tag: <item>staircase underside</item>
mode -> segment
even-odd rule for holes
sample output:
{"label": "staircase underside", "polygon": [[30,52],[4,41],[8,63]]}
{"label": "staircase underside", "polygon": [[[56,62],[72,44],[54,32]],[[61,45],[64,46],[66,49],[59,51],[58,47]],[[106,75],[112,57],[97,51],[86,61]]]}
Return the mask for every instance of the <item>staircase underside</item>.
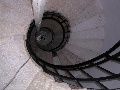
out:
{"label": "staircase underside", "polygon": [[[34,18],[32,9],[31,0],[0,0],[0,90],[71,90],[71,88],[80,88],[86,90],[85,88],[107,89],[107,88],[111,89],[120,88],[120,84],[119,80],[120,76],[119,70],[120,66],[120,55],[119,51],[120,41],[112,48],[105,53],[100,56],[99,51],[101,48],[103,43],[104,37],[104,21],[103,10],[100,3],[96,0],[75,0],[77,1],[69,0],[55,0],[49,0],[45,7],[45,11],[53,11],[59,13],[66,18],[69,22],[71,34],[70,35],[69,41],[66,46],[57,52],[43,52],[43,50],[39,49],[37,54],[41,56],[39,60],[32,51],[32,50],[28,39],[26,35],[29,29],[35,26],[30,25],[33,21]],[[60,37],[62,36],[58,36],[58,38]],[[72,66],[65,66],[70,65]],[[27,44],[27,49],[26,47]]]}

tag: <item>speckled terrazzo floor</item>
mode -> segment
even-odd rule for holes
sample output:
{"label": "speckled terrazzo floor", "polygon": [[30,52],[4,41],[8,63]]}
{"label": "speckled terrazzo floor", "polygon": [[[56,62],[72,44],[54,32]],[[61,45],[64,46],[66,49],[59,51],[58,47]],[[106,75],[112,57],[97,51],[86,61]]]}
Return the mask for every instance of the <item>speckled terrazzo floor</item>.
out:
{"label": "speckled terrazzo floor", "polygon": [[25,90],[28,86],[29,84],[32,80],[34,76],[38,71],[39,70],[33,63],[30,59],[30,57],[27,52],[25,46],[25,37],[27,30],[28,27],[30,23],[33,18],[31,2],[27,0],[1,0],[0,3],[0,90]]}
{"label": "speckled terrazzo floor", "polygon": [[[66,90],[65,88],[69,88],[67,90],[71,90],[69,87],[64,84],[64,85],[56,87],[56,83],[54,82],[52,76],[51,79],[44,75],[41,68],[39,68],[34,64],[30,58],[29,54],[27,52],[25,44],[26,33],[28,29],[30,23],[33,18],[33,14],[32,10],[31,1],[29,0],[1,0],[0,3],[0,90],[26,90],[28,87],[28,90]],[[36,78],[36,75],[44,77],[43,78],[39,78],[40,80],[38,81],[42,83],[45,84],[41,86],[39,85],[39,89],[37,89],[38,87],[29,85],[32,81],[35,76]],[[50,85],[50,84],[53,84],[51,88],[45,89],[45,88],[43,89],[43,87],[49,87],[46,85]],[[45,79],[50,82],[45,82],[44,83],[44,79]],[[62,86],[66,86],[63,89],[62,88]],[[51,83],[51,80],[53,82]],[[35,84],[37,85],[36,82]]]}
{"label": "speckled terrazzo floor", "polygon": [[[0,3],[0,90],[44,90],[72,90],[65,84],[59,84],[55,82],[54,81],[52,77],[43,73],[41,68],[35,65],[27,52],[25,44],[26,33],[31,22],[33,18],[33,14],[32,10],[31,1],[29,0],[1,0]],[[93,16],[97,13],[99,13],[102,11],[98,12],[97,10],[99,9],[96,9],[95,12],[87,16],[87,11],[83,13],[84,15],[81,14],[81,16],[77,18],[77,19],[81,19],[77,22],[76,22],[76,18],[71,18],[73,14],[70,14],[69,11],[64,11],[63,14],[69,16],[67,15],[72,15],[67,18],[71,20],[69,21],[75,21],[70,25],[77,25],[75,24],[78,23],[82,22],[91,17],[90,15],[94,15]],[[87,7],[88,4],[88,3],[91,4],[91,8],[94,8],[95,3],[90,0],[82,0],[80,4],[82,6],[79,8],[83,8]],[[69,8],[70,11],[71,9],[71,13],[74,13],[76,9],[76,8],[70,9],[72,8],[67,6],[65,7],[61,7],[61,10],[65,8]],[[76,16],[78,16],[81,11],[77,12],[79,13],[76,13]],[[63,5],[64,1],[60,4],[64,6],[66,5]],[[78,3],[74,3],[75,5]],[[89,9],[87,8],[88,10],[89,13]],[[83,25],[82,29],[84,27]],[[45,7],[48,8],[50,7]],[[83,3],[83,7],[82,5]],[[86,13],[86,17],[85,15]]]}

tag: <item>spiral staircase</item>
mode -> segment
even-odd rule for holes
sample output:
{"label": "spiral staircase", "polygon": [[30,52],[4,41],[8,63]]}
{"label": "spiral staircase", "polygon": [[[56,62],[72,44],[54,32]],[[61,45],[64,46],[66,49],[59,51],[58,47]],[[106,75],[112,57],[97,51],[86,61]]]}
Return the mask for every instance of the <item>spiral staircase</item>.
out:
{"label": "spiral staircase", "polygon": [[[120,68],[120,41],[116,42],[116,44],[104,53],[101,55],[100,51],[103,45],[105,37],[104,32],[105,20],[102,6],[99,0],[48,0],[47,2],[38,0],[32,0],[32,4],[30,0],[1,0],[0,3],[0,36],[0,68],[0,90],[65,90],[94,89],[102,90],[113,89],[120,89],[120,80],[119,82],[120,74],[120,70],[115,70]],[[36,8],[35,4],[39,6],[41,8]],[[33,1],[35,1],[40,1],[37,3]],[[38,11],[38,12],[33,11],[35,10]]]}

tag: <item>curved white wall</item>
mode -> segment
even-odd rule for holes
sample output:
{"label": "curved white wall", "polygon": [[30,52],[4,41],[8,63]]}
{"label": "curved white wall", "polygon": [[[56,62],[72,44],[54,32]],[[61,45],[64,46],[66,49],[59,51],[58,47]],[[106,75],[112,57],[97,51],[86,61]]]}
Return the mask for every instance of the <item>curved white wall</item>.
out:
{"label": "curved white wall", "polygon": [[105,37],[106,35],[104,42],[103,48],[102,48],[101,52],[104,52],[109,49],[119,40],[120,40],[120,0],[101,0],[104,10],[106,22],[105,29],[105,35],[106,33]]}
{"label": "curved white wall", "polygon": [[[106,19],[105,32],[106,35],[104,36],[106,36],[104,42],[103,49],[102,47],[101,53],[106,52],[104,51],[109,50],[113,45],[114,47],[114,44],[120,40],[120,0],[101,0],[104,10],[105,18]],[[105,83],[106,86],[107,84],[110,88],[110,86],[115,87],[118,85],[119,87],[120,83],[116,81],[111,82],[113,83]],[[109,66],[113,66],[113,65],[111,62],[109,65],[107,63],[106,68],[113,68]],[[117,69],[114,69],[114,72],[120,72],[119,69],[115,68]],[[114,66],[117,67],[119,67],[119,65],[115,64]],[[120,47],[117,51],[119,50],[120,52]]]}

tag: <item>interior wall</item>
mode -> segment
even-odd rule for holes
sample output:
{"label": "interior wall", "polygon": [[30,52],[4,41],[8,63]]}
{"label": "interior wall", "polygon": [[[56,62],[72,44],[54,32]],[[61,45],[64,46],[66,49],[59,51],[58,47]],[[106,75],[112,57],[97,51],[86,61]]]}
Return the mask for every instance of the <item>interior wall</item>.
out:
{"label": "interior wall", "polygon": [[109,49],[117,42],[118,42],[119,39],[120,41],[120,0],[100,0],[102,3],[104,10],[106,22],[105,29],[105,35],[106,33],[105,37],[106,35],[103,47],[101,51],[101,53],[102,53]]}
{"label": "interior wall", "polygon": [[[105,28],[105,37],[106,35],[104,42],[103,48],[101,49],[101,53],[103,53],[108,50],[113,46],[120,40],[120,0],[100,0],[102,3],[104,10],[105,17],[106,21]],[[104,66],[109,69],[113,72],[119,73],[120,72],[118,68],[120,68],[120,64],[116,64],[116,63],[114,64],[111,62],[108,63]],[[103,83],[103,84],[108,86],[109,87],[114,88],[118,88],[120,84],[120,82],[116,80],[117,81],[113,80],[115,81],[110,82],[112,83],[108,82]],[[117,51],[119,50],[120,52],[120,47]],[[111,67],[112,66],[114,67]]]}

